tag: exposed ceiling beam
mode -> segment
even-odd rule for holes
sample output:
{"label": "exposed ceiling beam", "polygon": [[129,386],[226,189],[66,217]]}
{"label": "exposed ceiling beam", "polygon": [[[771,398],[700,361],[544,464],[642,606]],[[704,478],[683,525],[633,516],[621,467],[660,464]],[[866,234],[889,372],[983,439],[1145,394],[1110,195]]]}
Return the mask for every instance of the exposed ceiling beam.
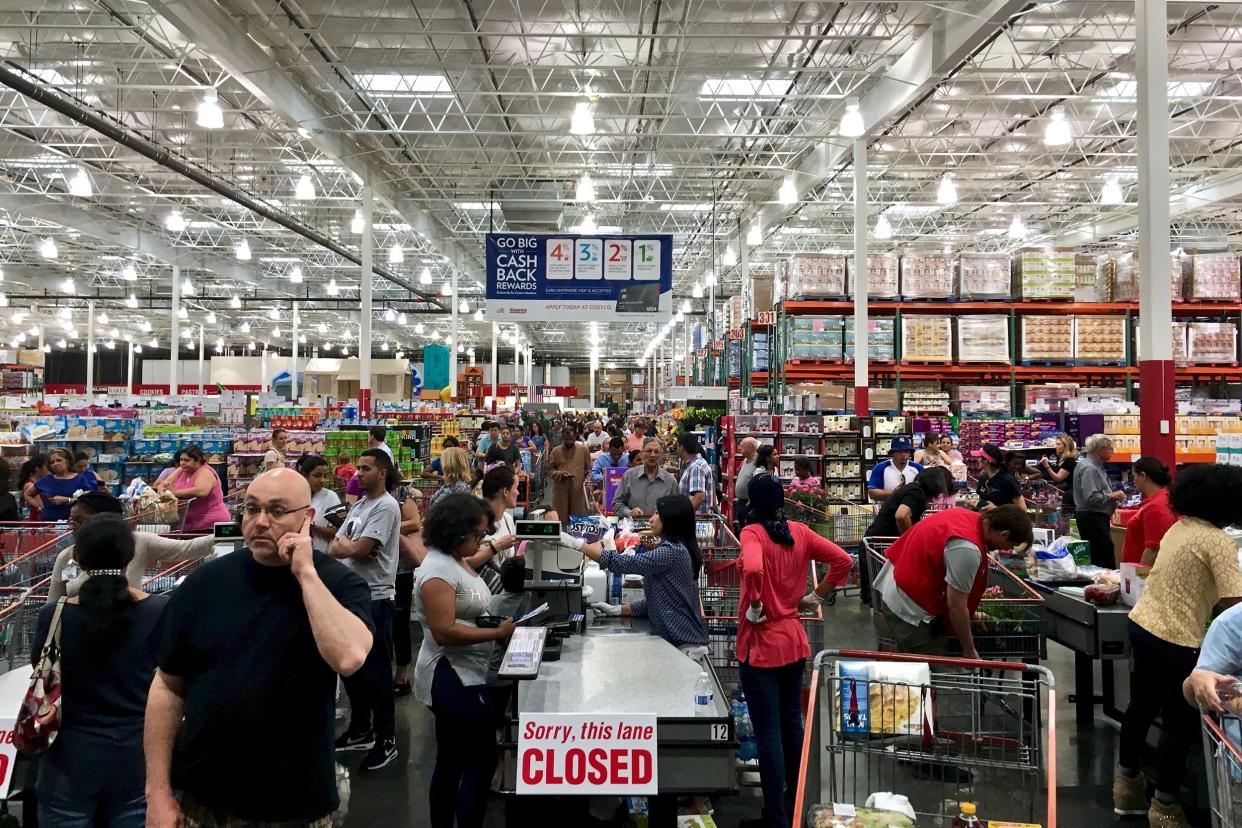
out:
{"label": "exposed ceiling beam", "polygon": [[365,150],[332,125],[341,116],[327,111],[307,94],[287,70],[282,67],[227,13],[213,0],[152,0],[147,4],[176,28],[188,41],[207,54],[269,108],[288,123],[307,132],[307,138],[314,146],[373,187],[376,198],[396,212],[440,254],[455,262],[461,255],[477,262],[480,252],[468,250],[450,238],[452,232],[441,225],[426,212],[404,197],[389,180],[389,173],[373,162]]}
{"label": "exposed ceiling beam", "polygon": [[[1228,173],[1208,180],[1170,198],[1170,218],[1175,222],[1185,214],[1208,209],[1219,203],[1242,197],[1242,173]],[[1058,246],[1075,246],[1103,240],[1134,230],[1138,223],[1137,213],[1133,209],[1121,208],[1107,214],[1101,220],[1089,223],[1057,235],[1053,243]]]}

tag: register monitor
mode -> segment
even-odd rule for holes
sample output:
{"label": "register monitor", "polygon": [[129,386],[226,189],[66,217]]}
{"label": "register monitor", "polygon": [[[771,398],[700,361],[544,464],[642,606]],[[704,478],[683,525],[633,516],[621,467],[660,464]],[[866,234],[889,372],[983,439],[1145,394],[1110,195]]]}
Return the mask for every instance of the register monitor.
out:
{"label": "register monitor", "polygon": [[582,581],[583,559],[581,553],[561,544],[561,525],[558,521],[516,520],[515,533],[519,546],[525,543],[527,605],[532,608],[546,601],[550,611],[534,623],[551,627],[570,626],[575,617],[582,613]]}

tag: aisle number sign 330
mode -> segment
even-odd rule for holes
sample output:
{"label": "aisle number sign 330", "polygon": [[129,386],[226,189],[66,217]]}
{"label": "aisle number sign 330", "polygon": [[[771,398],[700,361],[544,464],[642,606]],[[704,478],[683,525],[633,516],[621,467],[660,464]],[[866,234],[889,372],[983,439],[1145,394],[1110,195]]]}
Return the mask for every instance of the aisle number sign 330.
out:
{"label": "aisle number sign 330", "polygon": [[518,794],[653,795],[659,791],[656,742],[656,716],[652,714],[522,714],[519,721],[517,788]]}

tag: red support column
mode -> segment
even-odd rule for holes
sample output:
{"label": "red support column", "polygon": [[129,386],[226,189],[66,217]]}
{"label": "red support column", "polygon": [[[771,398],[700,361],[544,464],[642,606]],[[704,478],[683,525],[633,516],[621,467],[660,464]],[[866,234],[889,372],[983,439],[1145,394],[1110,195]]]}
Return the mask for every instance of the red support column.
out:
{"label": "red support column", "polygon": [[862,417],[869,416],[869,386],[856,386],[854,389],[854,411],[856,415]]}
{"label": "red support column", "polygon": [[371,414],[371,389],[359,389],[359,411],[358,415],[360,419],[370,418]]}
{"label": "red support column", "polygon": [[1175,367],[1173,360],[1143,360],[1139,362],[1140,401],[1140,446],[1142,454],[1157,457],[1170,468],[1175,468],[1176,456]]}

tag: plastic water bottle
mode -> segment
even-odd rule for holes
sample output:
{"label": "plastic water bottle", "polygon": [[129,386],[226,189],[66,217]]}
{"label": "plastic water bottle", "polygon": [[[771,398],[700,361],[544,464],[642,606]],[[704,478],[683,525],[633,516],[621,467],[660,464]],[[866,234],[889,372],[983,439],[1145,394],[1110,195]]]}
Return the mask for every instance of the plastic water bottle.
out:
{"label": "plastic water bottle", "polygon": [[705,671],[700,673],[694,688],[694,708],[696,716],[711,716],[714,712],[714,694],[710,676]]}

